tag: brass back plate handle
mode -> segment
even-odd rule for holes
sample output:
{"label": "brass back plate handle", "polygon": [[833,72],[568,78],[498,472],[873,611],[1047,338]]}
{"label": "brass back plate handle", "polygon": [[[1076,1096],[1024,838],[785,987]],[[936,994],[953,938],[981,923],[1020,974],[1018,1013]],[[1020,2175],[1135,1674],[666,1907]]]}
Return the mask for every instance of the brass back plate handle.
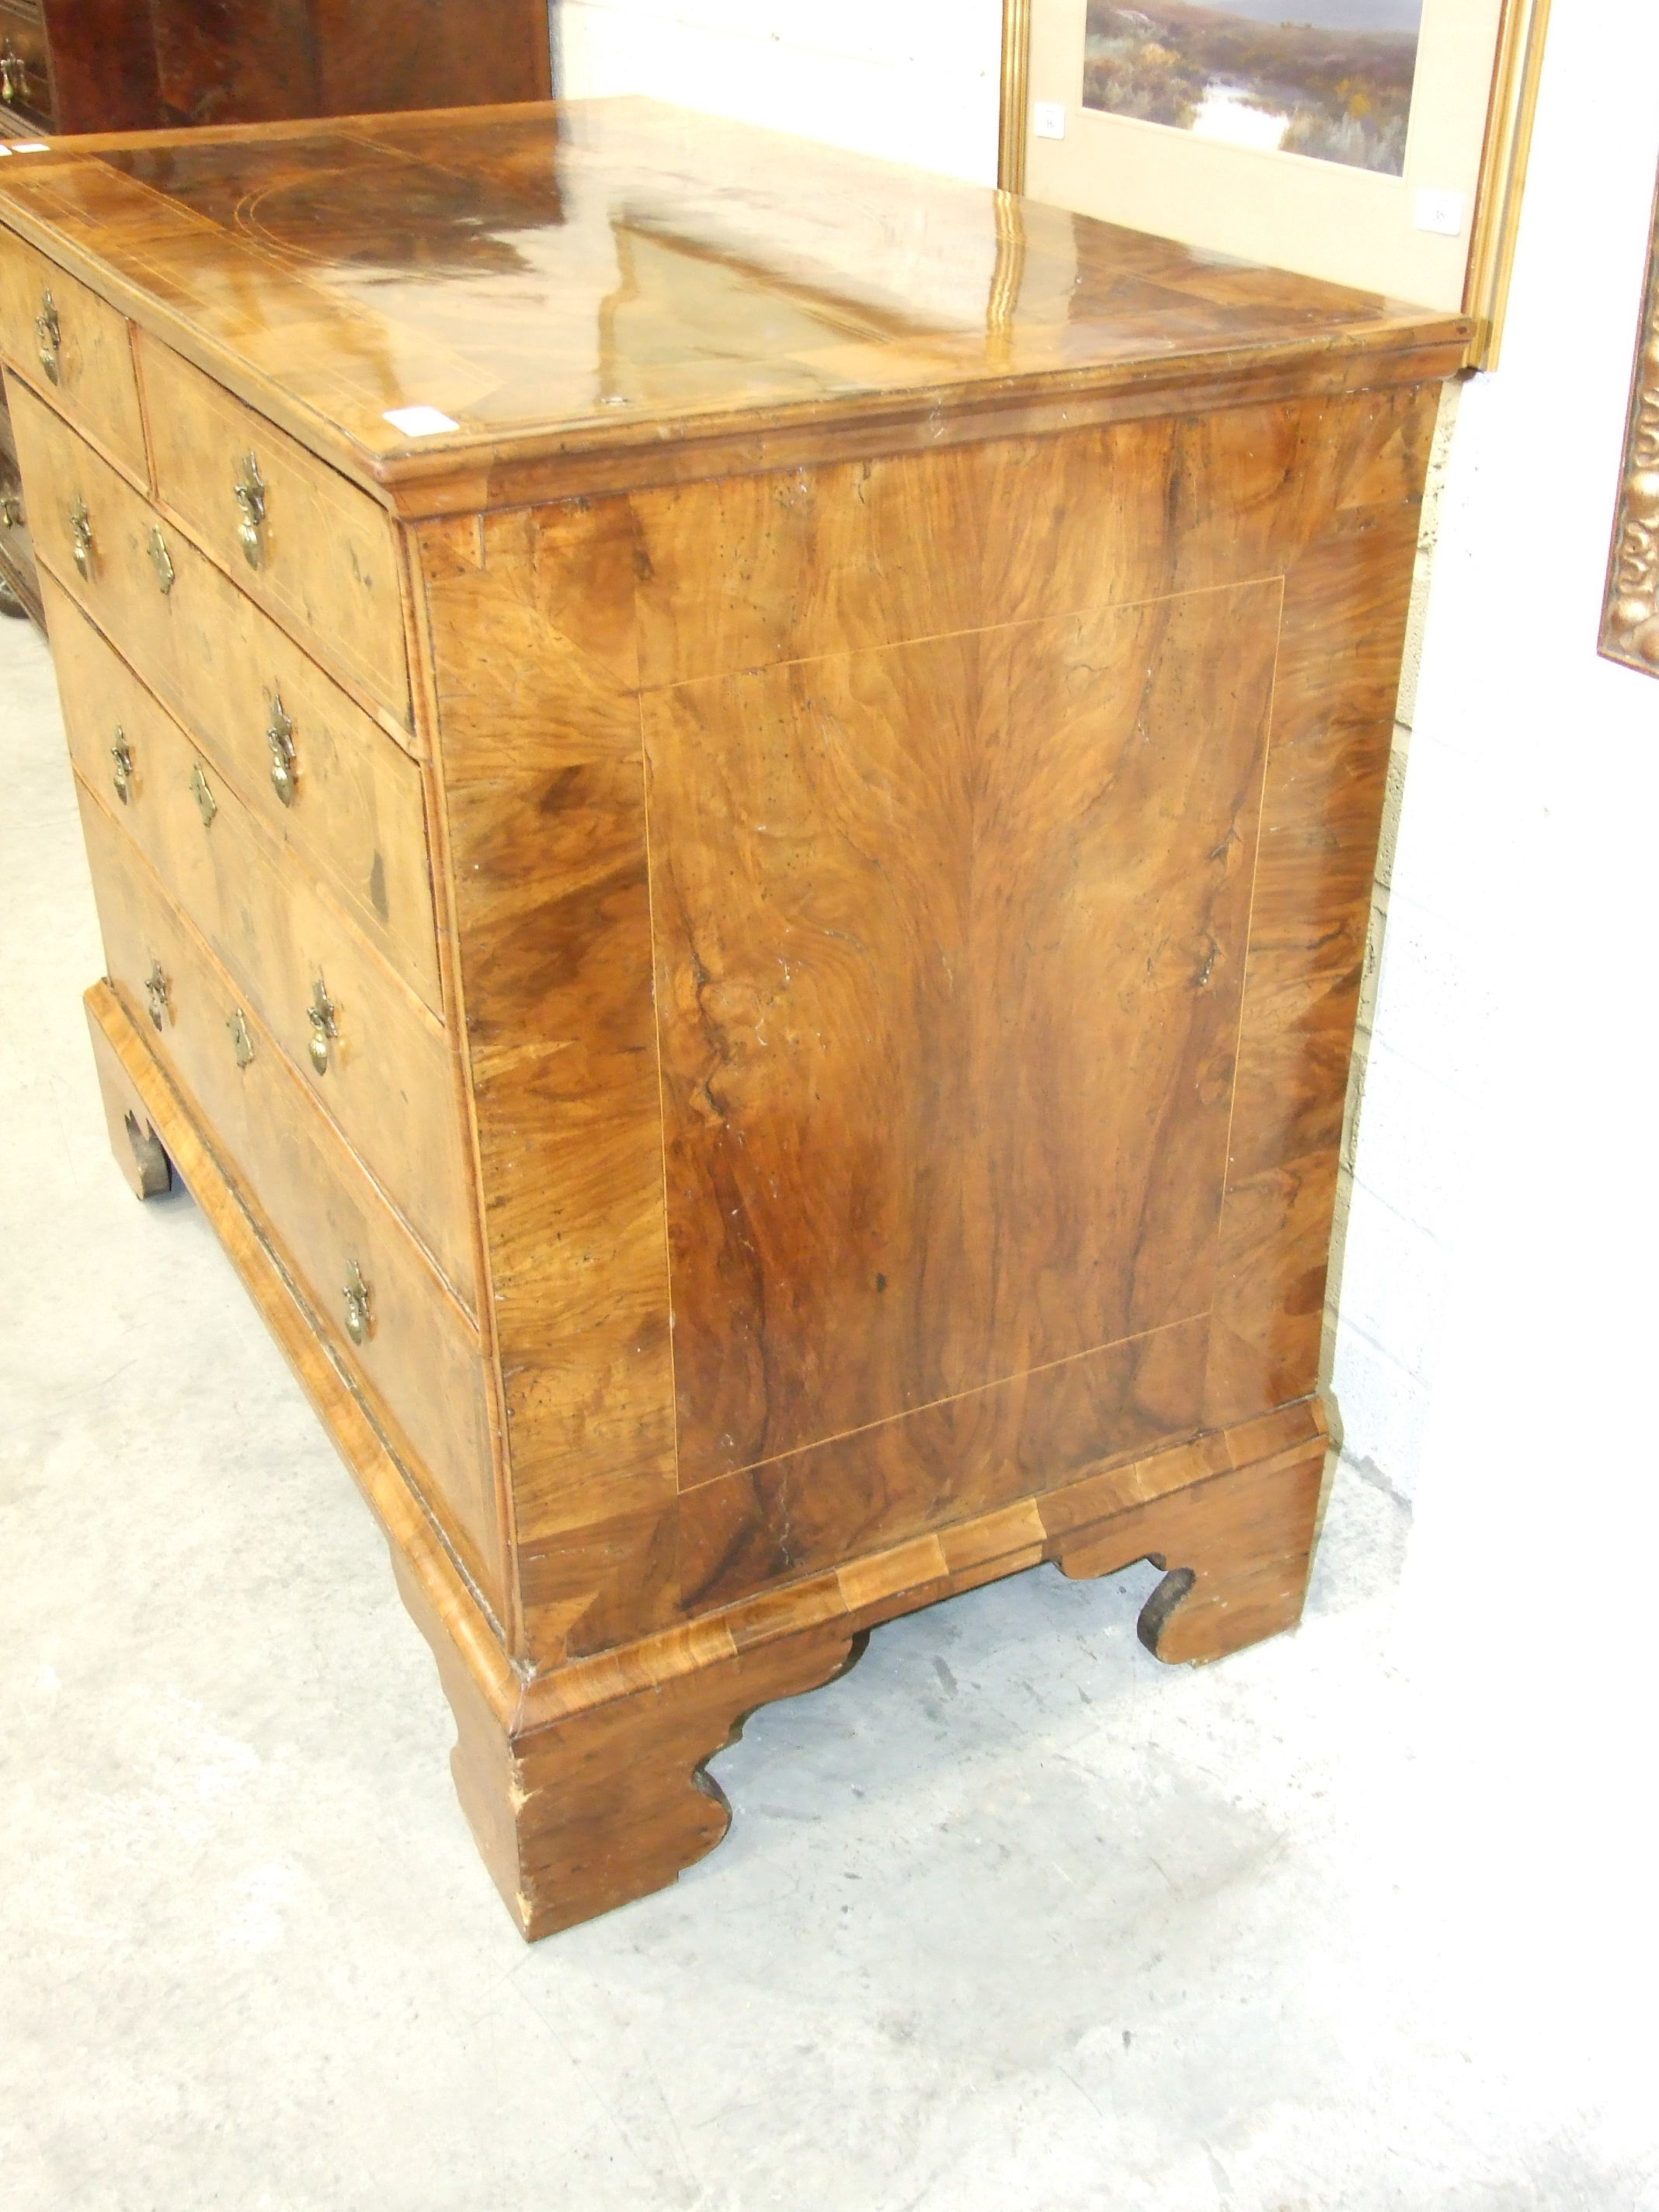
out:
{"label": "brass back plate handle", "polygon": [[162,969],[159,959],[154,959],[143,986],[150,1020],[156,1030],[161,1030],[171,1014],[170,983]]}
{"label": "brass back plate handle", "polygon": [[362,1345],[373,1331],[372,1291],[362,1275],[358,1263],[354,1258],[349,1263],[343,1291],[345,1329],[354,1345]]}
{"label": "brass back plate handle", "polygon": [[312,1065],[319,1076],[326,1073],[330,1065],[330,1042],[338,1037],[337,1011],[328,993],[324,978],[319,975],[314,982],[307,1011],[312,1032],[307,1048]]}
{"label": "brass back plate handle", "polygon": [[292,805],[296,795],[298,773],[294,722],[284,708],[279,690],[269,696],[270,717],[265,732],[270,755],[270,779],[277,795],[285,805]]}
{"label": "brass back plate handle", "polygon": [[163,534],[158,526],[151,529],[147,545],[147,552],[156,576],[159,587],[163,596],[170,593],[175,580],[175,573]]}
{"label": "brass back plate handle", "polygon": [[36,318],[34,325],[40,365],[48,380],[55,386],[61,381],[61,331],[58,313],[52,290],[48,288],[43,293],[40,310]]}
{"label": "brass back plate handle", "polygon": [[88,509],[83,497],[77,493],[70,511],[70,520],[74,563],[82,578],[90,580],[94,563],[94,532]]}
{"label": "brass back plate handle", "polygon": [[250,451],[240,459],[233,482],[233,491],[240,514],[237,536],[248,564],[257,569],[263,565],[264,548],[261,532],[266,516],[266,488],[260,472],[256,455]]}

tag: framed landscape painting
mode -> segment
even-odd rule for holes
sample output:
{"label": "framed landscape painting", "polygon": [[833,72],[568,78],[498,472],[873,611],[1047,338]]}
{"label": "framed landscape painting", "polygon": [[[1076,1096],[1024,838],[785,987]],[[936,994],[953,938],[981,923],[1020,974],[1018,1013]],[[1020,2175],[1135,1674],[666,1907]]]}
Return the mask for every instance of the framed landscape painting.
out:
{"label": "framed landscape painting", "polygon": [[1005,187],[1224,253],[1270,263],[1438,309],[1463,307],[1479,324],[1474,358],[1489,362],[1495,353],[1548,0],[1005,0],[1003,178]]}

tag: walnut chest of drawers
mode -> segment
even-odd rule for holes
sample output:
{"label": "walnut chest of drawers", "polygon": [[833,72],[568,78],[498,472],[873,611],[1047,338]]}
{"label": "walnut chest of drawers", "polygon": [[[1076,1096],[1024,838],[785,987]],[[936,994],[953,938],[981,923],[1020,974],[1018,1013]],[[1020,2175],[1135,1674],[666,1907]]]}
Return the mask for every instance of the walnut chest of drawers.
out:
{"label": "walnut chest of drawers", "polygon": [[0,339],[107,952],[88,1001],[115,1154],[141,1194],[190,1184],[380,1517],[458,1717],[455,1778],[483,1850],[523,1929],[539,1935],[659,1886],[719,1838],[729,1815],[702,1769],[749,1709],[828,1680],[879,1620],[1042,1560],[1089,1576],[1149,1556],[1167,1571],[1141,1621],[1159,1657],[1212,1658],[1298,1617],[1328,1449],[1317,1367],[1340,1133],[1422,479],[1439,384],[1462,361],[1467,326],[971,188],[636,101],[82,143],[0,176]]}

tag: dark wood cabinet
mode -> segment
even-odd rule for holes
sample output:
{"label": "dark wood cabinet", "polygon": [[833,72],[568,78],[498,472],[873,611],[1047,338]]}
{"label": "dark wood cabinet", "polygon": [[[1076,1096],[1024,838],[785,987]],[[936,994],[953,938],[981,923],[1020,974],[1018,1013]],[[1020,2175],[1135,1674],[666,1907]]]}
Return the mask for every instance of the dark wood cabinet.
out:
{"label": "dark wood cabinet", "polygon": [[[511,103],[546,99],[552,87],[547,0],[0,0],[0,153],[34,139],[64,135]],[[41,616],[21,495],[7,458],[11,442],[0,404],[0,490],[8,520],[0,523],[0,611]]]}
{"label": "dark wood cabinet", "polygon": [[545,97],[550,88],[550,56],[545,0],[0,0],[0,138],[253,121],[520,101]]}

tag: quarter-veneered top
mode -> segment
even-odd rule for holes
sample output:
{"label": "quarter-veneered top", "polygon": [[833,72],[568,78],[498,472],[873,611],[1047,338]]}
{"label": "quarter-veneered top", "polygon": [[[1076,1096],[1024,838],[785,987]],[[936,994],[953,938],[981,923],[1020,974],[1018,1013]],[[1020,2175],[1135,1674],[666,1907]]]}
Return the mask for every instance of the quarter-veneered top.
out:
{"label": "quarter-veneered top", "polygon": [[405,510],[487,500],[502,471],[602,458],[637,477],[673,447],[820,426],[860,427],[858,450],[877,450],[885,425],[914,444],[961,409],[1048,410],[1111,390],[1150,390],[1321,362],[1333,383],[1356,380],[1377,354],[1432,354],[1442,374],[1469,329],[1462,319],[1191,249],[999,192],[653,102],[624,99],[73,141],[0,164],[0,218],[306,443]]}

